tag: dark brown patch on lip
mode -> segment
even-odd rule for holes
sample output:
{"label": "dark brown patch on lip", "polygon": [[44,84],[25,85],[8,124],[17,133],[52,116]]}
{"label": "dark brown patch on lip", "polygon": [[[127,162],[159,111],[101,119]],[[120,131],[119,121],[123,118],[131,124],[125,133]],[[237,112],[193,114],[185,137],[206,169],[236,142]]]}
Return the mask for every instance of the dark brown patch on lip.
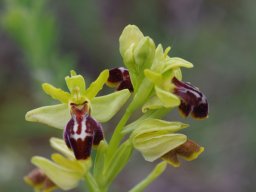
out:
{"label": "dark brown patch on lip", "polygon": [[126,68],[120,67],[118,68],[114,68],[110,70],[109,71],[109,77],[107,83],[110,87],[115,87],[117,91],[118,90],[129,89],[130,92],[133,92],[133,87],[131,81],[129,72]]}
{"label": "dark brown patch on lip", "polygon": [[[90,157],[92,145],[98,145],[104,138],[103,132],[101,124],[89,115],[82,114],[78,113],[79,114],[74,114],[70,120],[67,124],[65,128],[63,136],[66,144],[69,148],[73,150],[76,159],[86,159]],[[82,135],[85,134],[84,138],[80,137],[80,135]],[[85,126],[85,130],[81,130],[83,126]],[[85,123],[85,125],[82,124]],[[77,125],[77,127],[74,126]]]}
{"label": "dark brown patch on lip", "polygon": [[179,107],[179,108],[181,112],[184,116],[188,116],[190,114],[195,118],[200,118],[198,119],[206,118],[208,115],[208,104],[206,96],[196,87],[194,86],[189,83],[180,81],[175,77],[172,79],[172,83],[176,86],[174,89],[173,93],[177,95],[181,99],[181,103]]}

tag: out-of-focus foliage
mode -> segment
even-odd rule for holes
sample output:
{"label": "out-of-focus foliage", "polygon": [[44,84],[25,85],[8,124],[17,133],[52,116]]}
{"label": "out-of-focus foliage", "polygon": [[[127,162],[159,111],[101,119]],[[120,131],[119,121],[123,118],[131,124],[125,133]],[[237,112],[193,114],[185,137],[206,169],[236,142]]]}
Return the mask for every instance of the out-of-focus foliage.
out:
{"label": "out-of-focus foliage", "polygon": [[[47,156],[52,152],[48,145],[49,136],[61,136],[61,133],[47,127],[25,122],[24,115],[27,110],[43,105],[38,100],[36,95],[43,95],[41,91],[34,92],[32,87],[39,87],[39,83],[35,78],[58,85],[60,80],[77,64],[77,70],[89,77],[96,77],[102,69],[120,65],[121,58],[118,51],[118,38],[123,27],[130,23],[138,25],[145,34],[154,38],[156,43],[165,42],[164,47],[172,45],[171,56],[181,57],[192,62],[195,67],[188,73],[184,70],[184,81],[190,81],[199,86],[202,91],[207,94],[210,107],[209,119],[202,122],[190,122],[189,118],[181,121],[191,124],[191,129],[184,130],[205,147],[205,151],[199,159],[190,164],[183,163],[183,167],[178,169],[168,168],[164,175],[146,191],[188,191],[192,192],[209,191],[216,191],[239,192],[255,190],[256,168],[255,138],[256,132],[255,105],[254,98],[256,94],[255,83],[256,35],[256,1],[252,0],[174,0],[122,1],[114,0],[100,1],[78,0],[74,1],[66,0],[43,1],[39,0],[8,0],[0,2],[1,19],[0,40],[0,125],[1,132],[0,141],[0,191],[30,191],[21,179],[30,169],[29,160],[32,155],[40,155]],[[133,159],[135,163],[130,165],[119,178],[113,191],[125,191],[140,180],[151,170],[150,164],[145,164],[140,155],[135,155]],[[105,133],[112,131],[113,124],[104,124]],[[66,57],[70,54],[76,59],[78,63]],[[171,120],[177,112],[176,110],[167,118]],[[138,170],[138,174],[132,175],[134,169]]]}
{"label": "out-of-focus foliage", "polygon": [[52,81],[56,81],[67,74],[70,68],[74,67],[74,62],[69,58],[64,56],[60,56],[59,51],[57,46],[58,36],[58,31],[55,19],[53,15],[46,6],[47,1],[43,0],[38,0],[34,1],[28,0],[5,0],[5,8],[1,21],[4,28],[10,35],[19,45],[22,49],[22,53],[24,54],[28,67],[30,70],[31,75],[41,82],[45,81],[45,77]]}

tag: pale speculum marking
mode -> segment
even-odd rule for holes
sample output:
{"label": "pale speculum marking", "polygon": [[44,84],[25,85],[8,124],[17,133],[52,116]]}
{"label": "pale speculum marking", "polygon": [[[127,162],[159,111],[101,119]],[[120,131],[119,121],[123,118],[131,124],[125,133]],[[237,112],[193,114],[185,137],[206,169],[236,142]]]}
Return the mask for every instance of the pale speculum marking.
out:
{"label": "pale speculum marking", "polygon": [[[84,116],[81,121],[79,121],[75,118],[73,118],[74,122],[73,131],[71,132],[74,132],[70,134],[70,138],[72,138],[76,140],[81,139],[83,142],[87,136],[92,137],[93,135],[93,134],[88,132],[86,124],[86,120],[87,116]],[[79,130],[80,129],[82,130]]]}

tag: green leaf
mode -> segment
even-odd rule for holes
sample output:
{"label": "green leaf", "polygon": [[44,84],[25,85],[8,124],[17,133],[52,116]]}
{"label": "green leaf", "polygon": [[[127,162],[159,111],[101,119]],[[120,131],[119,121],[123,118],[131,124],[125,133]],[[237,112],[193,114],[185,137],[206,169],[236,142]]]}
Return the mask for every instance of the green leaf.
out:
{"label": "green leaf", "polygon": [[121,108],[126,102],[128,99],[130,95],[130,93],[128,89],[125,89],[120,91],[114,92],[114,93],[99,97],[95,97],[91,102],[92,116],[93,117],[98,121],[101,122],[106,122],[112,118]]}
{"label": "green leaf", "polygon": [[133,149],[132,142],[131,144],[130,140],[128,140],[122,144],[115,153],[110,160],[107,161],[107,165],[105,171],[105,175],[107,179],[106,183],[111,183],[114,179],[124,167],[127,163],[132,153]]}
{"label": "green leaf", "polygon": [[103,142],[102,140],[97,148],[97,151],[94,164],[93,175],[96,180],[99,184],[99,185],[103,185],[105,182],[105,178],[103,174],[104,169],[104,165],[106,152],[108,148],[107,142],[103,140]]}
{"label": "green leaf", "polygon": [[31,161],[32,161],[32,163],[43,171],[57,186],[64,190],[69,190],[75,188],[78,184],[81,178],[81,174],[75,171],[61,166],[45,158],[37,156],[34,156]]}
{"label": "green leaf", "polygon": [[107,80],[109,76],[109,70],[105,70],[103,71],[102,71],[98,77],[94,82],[90,84],[89,88],[87,89],[85,93],[86,97],[90,100],[94,98],[103,87]]}
{"label": "green leaf", "polygon": [[140,192],[144,191],[145,188],[161,175],[164,171],[166,169],[167,163],[163,161],[158,164],[157,165],[151,173],[144,179],[134,187],[130,190],[128,191],[131,192]]}
{"label": "green leaf", "polygon": [[55,128],[64,129],[67,123],[71,117],[69,112],[68,105],[69,104],[57,104],[59,105],[54,105],[41,107],[30,111],[26,114],[25,118],[27,121],[36,122],[42,123],[50,126]]}
{"label": "green leaf", "polygon": [[54,99],[58,100],[63,103],[68,103],[70,96],[70,94],[66,92],[61,89],[55,87],[47,83],[43,83],[45,84],[42,84],[42,87],[45,93],[49,95]]}

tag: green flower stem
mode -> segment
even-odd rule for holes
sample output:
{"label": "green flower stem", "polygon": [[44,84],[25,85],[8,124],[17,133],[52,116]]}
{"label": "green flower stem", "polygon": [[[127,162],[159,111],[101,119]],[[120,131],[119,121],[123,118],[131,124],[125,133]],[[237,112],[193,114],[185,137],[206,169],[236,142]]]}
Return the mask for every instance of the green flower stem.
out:
{"label": "green flower stem", "polygon": [[96,181],[89,171],[85,174],[85,181],[88,188],[90,192],[102,192],[107,191],[106,189],[102,190],[104,189],[100,189]]}
{"label": "green flower stem", "polygon": [[130,110],[130,106],[131,106],[130,104],[125,113],[119,122],[113,134],[109,144],[108,157],[107,159],[110,159],[113,154],[114,154],[118,147],[118,146],[120,143],[123,137],[122,133],[121,132],[123,128],[127,122],[131,115],[133,111]]}
{"label": "green flower stem", "polygon": [[166,168],[167,164],[164,160],[163,162],[159,163],[149,175],[134,187],[128,192],[141,192],[150,184],[162,174]]}

